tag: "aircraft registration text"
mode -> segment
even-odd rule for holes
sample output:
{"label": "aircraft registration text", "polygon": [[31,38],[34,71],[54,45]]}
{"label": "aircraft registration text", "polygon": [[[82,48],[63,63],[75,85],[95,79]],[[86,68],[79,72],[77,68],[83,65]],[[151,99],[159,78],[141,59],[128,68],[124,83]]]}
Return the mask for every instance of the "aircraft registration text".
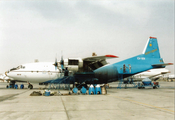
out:
{"label": "aircraft registration text", "polygon": [[156,49],[149,51],[144,54],[147,55],[156,51],[158,50]]}

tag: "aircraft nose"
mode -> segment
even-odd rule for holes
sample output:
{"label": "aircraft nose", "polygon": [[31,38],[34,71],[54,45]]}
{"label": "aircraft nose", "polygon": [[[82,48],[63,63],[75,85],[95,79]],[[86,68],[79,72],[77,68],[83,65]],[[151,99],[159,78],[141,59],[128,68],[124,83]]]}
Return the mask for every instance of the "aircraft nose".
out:
{"label": "aircraft nose", "polygon": [[9,71],[7,71],[6,70],[5,75],[8,76]]}

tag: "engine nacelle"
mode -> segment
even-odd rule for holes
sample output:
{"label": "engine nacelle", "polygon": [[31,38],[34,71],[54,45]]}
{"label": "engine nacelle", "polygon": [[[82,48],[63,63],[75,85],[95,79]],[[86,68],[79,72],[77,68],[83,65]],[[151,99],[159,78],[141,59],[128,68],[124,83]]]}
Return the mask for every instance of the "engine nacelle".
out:
{"label": "engine nacelle", "polygon": [[80,70],[83,66],[83,62],[81,58],[67,58],[69,59],[64,59],[64,67],[68,67],[68,70],[74,72],[76,72]]}

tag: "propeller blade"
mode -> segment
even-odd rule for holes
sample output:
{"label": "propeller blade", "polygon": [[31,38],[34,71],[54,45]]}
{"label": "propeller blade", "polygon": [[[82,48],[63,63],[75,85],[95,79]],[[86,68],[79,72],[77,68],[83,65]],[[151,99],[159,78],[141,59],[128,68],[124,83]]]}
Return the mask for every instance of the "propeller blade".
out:
{"label": "propeller blade", "polygon": [[62,52],[61,53],[61,62],[60,60],[61,69],[64,70],[64,62]]}
{"label": "propeller blade", "polygon": [[55,66],[55,70],[57,70],[58,65],[57,58],[56,56],[55,59],[55,63],[53,65]]}
{"label": "propeller blade", "polygon": [[55,70],[57,70],[58,63],[57,62],[57,58],[55,58],[55,65],[54,63],[55,67]]}
{"label": "propeller blade", "polygon": [[58,66],[57,59],[56,57],[55,60],[55,64],[53,65]]}

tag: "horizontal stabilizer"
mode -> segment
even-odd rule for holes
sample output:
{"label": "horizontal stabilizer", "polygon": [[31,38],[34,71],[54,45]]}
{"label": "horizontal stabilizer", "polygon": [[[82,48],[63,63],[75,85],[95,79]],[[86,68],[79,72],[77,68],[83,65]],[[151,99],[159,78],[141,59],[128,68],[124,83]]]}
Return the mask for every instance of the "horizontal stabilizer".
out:
{"label": "horizontal stabilizer", "polygon": [[165,66],[169,65],[173,65],[173,63],[165,63],[161,64],[154,64],[151,66],[156,67]]}

